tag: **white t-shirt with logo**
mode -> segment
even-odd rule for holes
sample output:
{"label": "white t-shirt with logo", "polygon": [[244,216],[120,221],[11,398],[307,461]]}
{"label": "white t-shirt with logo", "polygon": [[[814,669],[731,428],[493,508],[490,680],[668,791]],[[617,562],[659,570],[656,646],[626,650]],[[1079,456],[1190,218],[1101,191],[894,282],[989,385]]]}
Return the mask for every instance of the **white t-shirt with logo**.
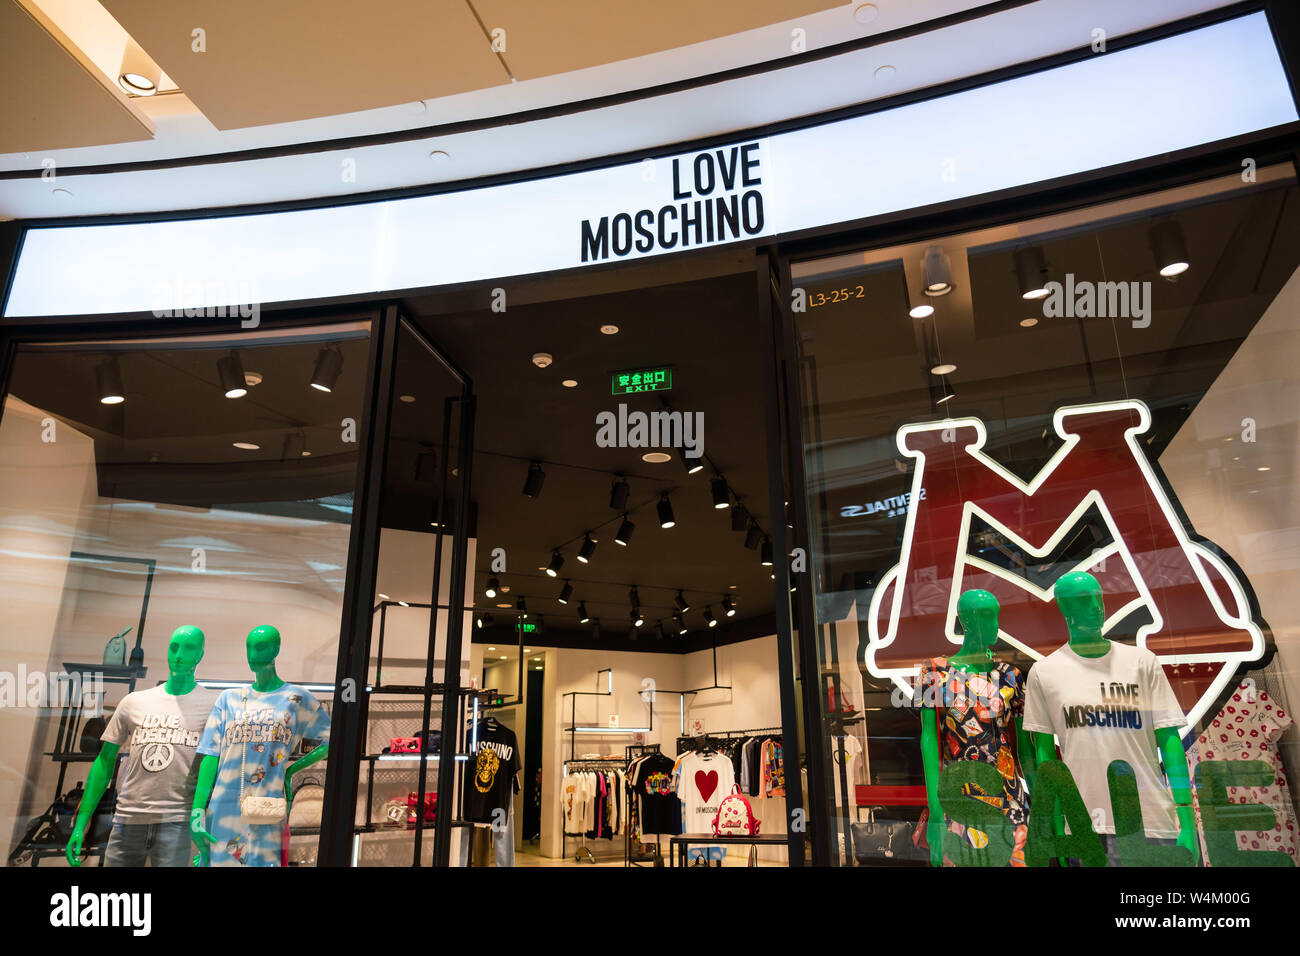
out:
{"label": "white t-shirt with logo", "polygon": [[150,689],[129,693],[119,704],[101,736],[101,742],[117,745],[127,753],[126,761],[119,774],[115,821],[130,824],[188,821],[196,777],[194,769],[196,748],[219,692],[196,686],[190,693],[178,696],[167,693],[163,684]]}
{"label": "white t-shirt with logo", "polygon": [[1115,833],[1106,770],[1114,760],[1124,760],[1132,767],[1138,788],[1145,832],[1150,838],[1173,838],[1179,833],[1173,799],[1159,765],[1155,729],[1184,725],[1184,714],[1155,655],[1148,650],[1112,641],[1106,654],[1096,658],[1082,657],[1067,644],[1033,665],[1027,681],[1023,726],[1026,731],[1055,734],[1060,742],[1062,758],[1072,774],[1097,833]]}
{"label": "white t-shirt with logo", "polygon": [[714,752],[705,754],[691,753],[682,758],[677,768],[678,778],[676,792],[681,802],[683,813],[683,834],[712,833],[712,823],[722,799],[730,794],[735,781],[734,769],[730,759]]}

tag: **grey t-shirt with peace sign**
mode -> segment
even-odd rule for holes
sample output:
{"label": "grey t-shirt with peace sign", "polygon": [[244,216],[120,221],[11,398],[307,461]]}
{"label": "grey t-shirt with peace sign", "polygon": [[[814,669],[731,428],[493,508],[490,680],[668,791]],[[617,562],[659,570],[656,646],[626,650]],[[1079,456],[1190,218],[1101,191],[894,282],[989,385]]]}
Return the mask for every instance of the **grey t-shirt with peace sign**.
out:
{"label": "grey t-shirt with peace sign", "polygon": [[185,821],[189,819],[197,772],[195,762],[196,748],[219,692],[199,686],[184,696],[171,695],[161,686],[128,694],[118,706],[102,734],[101,741],[121,746],[127,755],[118,778],[118,795],[114,821],[130,824]]}

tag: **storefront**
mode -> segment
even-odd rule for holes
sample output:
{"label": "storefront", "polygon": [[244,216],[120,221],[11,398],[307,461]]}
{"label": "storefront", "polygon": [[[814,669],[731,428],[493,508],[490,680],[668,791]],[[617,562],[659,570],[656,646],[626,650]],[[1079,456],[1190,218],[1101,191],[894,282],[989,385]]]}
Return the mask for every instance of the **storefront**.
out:
{"label": "storefront", "polygon": [[[66,687],[73,677],[108,705],[177,669],[155,621],[187,618],[209,633],[199,684],[245,707],[254,627],[276,624],[276,670],[329,712],[328,759],[314,775],[320,811],[289,822],[288,860],[333,865],[469,862],[473,830],[516,844],[514,813],[548,858],[571,856],[564,783],[591,772],[618,786],[636,747],[678,756],[699,736],[706,759],[758,747],[764,861],[797,865],[1045,864],[1053,856],[1224,865],[1295,860],[1295,806],[1285,782],[1300,760],[1287,711],[1300,694],[1300,608],[1285,580],[1295,564],[1300,255],[1296,91],[1284,67],[1300,56],[1259,5],[1247,4],[1109,44],[846,113],[513,181],[234,215],[19,224],[2,322],[4,575],[12,617],[4,667],[47,696],[5,712],[8,777],[0,802],[14,864],[58,860],[66,841],[36,839],[30,821],[81,777],[99,751]],[[734,569],[596,581],[572,570],[640,533],[686,524],[686,496],[729,513]],[[598,380],[581,417],[490,359],[503,339],[522,347],[535,367]],[[1103,848],[1055,845],[1052,813],[1032,817],[1031,796],[1059,797],[1071,833],[1118,834]],[[525,554],[498,545],[519,514],[489,495],[499,477],[540,527]],[[589,626],[582,587],[618,589],[620,638]],[[630,573],[713,562],[706,541],[686,537]],[[637,438],[628,411],[676,415],[663,443]],[[538,515],[548,472],[575,471],[553,521]],[[630,361],[615,366],[591,344],[631,333]],[[611,825],[630,864],[649,830]],[[318,756],[309,720],[283,756]],[[583,443],[568,457],[528,443],[549,418],[554,448]],[[585,480],[602,490],[590,515],[569,507]],[[521,774],[521,796],[495,785],[499,762]],[[232,838],[215,853],[270,853]]]}

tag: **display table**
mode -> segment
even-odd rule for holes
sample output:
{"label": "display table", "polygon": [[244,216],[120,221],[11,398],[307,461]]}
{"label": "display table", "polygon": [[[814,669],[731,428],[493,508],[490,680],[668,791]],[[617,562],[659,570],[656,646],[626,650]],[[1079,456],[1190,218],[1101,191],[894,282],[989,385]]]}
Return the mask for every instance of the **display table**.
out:
{"label": "display table", "polygon": [[773,845],[786,846],[788,842],[788,834],[729,836],[717,836],[707,833],[674,835],[670,839],[670,866],[686,866],[687,848],[692,844],[703,845],[721,845],[725,846],[736,845]]}

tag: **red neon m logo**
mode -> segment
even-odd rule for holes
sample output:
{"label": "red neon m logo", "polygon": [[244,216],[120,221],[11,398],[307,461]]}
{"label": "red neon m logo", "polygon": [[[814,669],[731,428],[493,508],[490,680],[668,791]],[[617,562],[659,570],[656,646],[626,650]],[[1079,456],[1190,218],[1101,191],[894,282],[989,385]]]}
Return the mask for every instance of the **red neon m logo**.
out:
{"label": "red neon m logo", "polygon": [[1108,629],[1142,608],[1151,620],[1137,630],[1137,641],[1159,657],[1192,724],[1228,682],[1240,662],[1260,659],[1265,647],[1262,629],[1252,620],[1246,587],[1217,554],[1190,538],[1173,503],[1136,439],[1150,428],[1150,411],[1139,401],[1061,407],[1052,419],[1063,446],[1028,484],[982,453],[987,435],[982,421],[971,418],[905,426],[896,435],[900,452],[917,460],[900,561],[883,576],[874,593],[868,614],[867,670],[905,686],[924,658],[950,655],[962,641],[956,629],[956,603],[962,590],[982,587],[996,594],[1002,607],[1000,638],[1038,659],[1064,644],[1068,633],[1052,601],[1051,584],[968,552],[972,521],[976,516],[1015,545],[1031,564],[1052,554],[1089,514],[1100,515],[1111,539],[1066,570],[1088,570],[1099,579],[1105,594]]}

